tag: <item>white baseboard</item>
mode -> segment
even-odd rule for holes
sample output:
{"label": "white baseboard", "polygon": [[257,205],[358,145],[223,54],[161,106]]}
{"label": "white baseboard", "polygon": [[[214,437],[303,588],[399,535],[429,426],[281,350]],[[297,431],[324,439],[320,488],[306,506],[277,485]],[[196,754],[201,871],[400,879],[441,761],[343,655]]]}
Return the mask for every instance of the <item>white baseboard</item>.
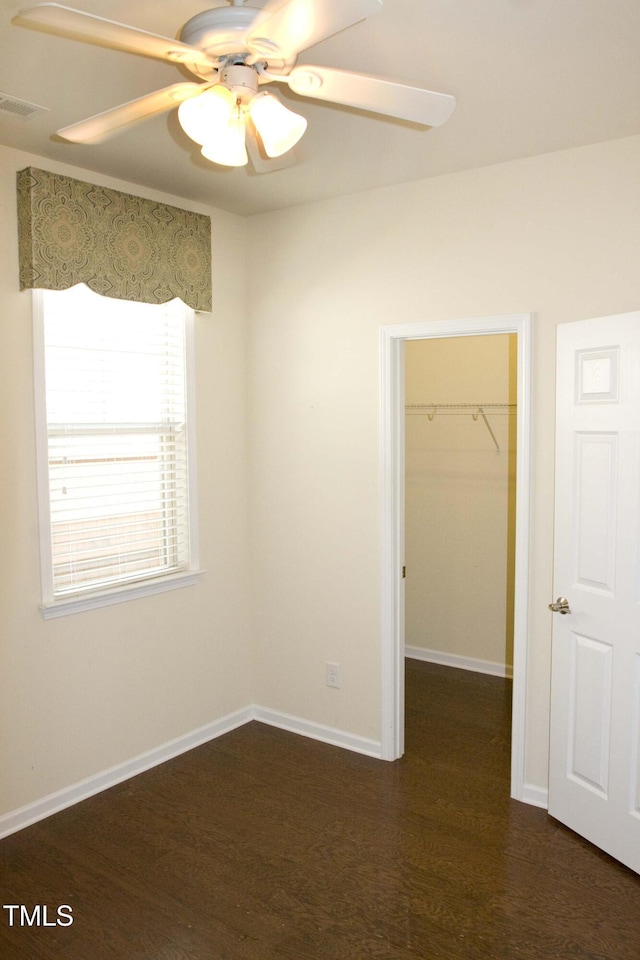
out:
{"label": "white baseboard", "polygon": [[371,740],[330,727],[322,725],[294,716],[260,707],[253,706],[254,719],[266,724],[335,746],[380,759],[382,755],[380,742]]}
{"label": "white baseboard", "polygon": [[523,795],[519,798],[521,801],[540,808],[548,809],[548,789],[527,783],[523,783]]}
{"label": "white baseboard", "polygon": [[405,656],[410,658],[490,675],[511,679],[513,675],[512,667],[504,664],[484,660],[465,657],[459,655],[412,646],[405,646]]}
{"label": "white baseboard", "polygon": [[253,719],[251,707],[235,712],[122,763],[107,769],[15,810],[0,817],[0,838],[21,830],[64,809],[222,735]]}
{"label": "white baseboard", "polygon": [[381,744],[346,732],[254,705],[234,712],[129,760],[105,770],[6,814],[0,817],[0,839],[25,828],[58,812],[218,737],[254,720],[333,745],[377,758],[381,758]]}

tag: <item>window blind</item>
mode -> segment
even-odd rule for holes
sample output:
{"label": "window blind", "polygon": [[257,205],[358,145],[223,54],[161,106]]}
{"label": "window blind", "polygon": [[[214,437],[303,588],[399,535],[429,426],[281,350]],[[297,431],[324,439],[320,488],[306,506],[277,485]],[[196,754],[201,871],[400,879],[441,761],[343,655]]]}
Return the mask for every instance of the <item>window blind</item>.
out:
{"label": "window blind", "polygon": [[64,292],[44,291],[45,386],[48,451],[53,595],[55,599],[186,570],[189,560],[189,527],[185,349],[185,307],[178,301],[155,305],[106,299],[80,286]]}

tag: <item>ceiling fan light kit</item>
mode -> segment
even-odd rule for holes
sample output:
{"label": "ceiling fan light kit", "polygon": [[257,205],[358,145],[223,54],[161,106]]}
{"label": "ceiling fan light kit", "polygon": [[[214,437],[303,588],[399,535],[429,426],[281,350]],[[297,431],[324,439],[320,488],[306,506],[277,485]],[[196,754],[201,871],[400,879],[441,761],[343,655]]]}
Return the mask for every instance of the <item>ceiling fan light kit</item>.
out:
{"label": "ceiling fan light kit", "polygon": [[178,117],[181,127],[188,137],[202,146],[206,140],[223,133],[230,120],[236,105],[236,101],[231,91],[221,85],[217,85],[210,88],[198,96],[182,102],[178,108]]}
{"label": "ceiling fan light kit", "polygon": [[248,162],[247,141],[257,134],[265,154],[272,159],[283,156],[299,141],[308,126],[305,118],[289,109],[274,95],[258,88],[273,81],[285,83],[299,96],[336,103],[427,126],[436,126],[447,121],[455,106],[454,97],[376,77],[319,66],[296,66],[297,56],[304,50],[381,10],[383,0],[270,0],[260,9],[244,5],[242,0],[231,0],[232,6],[206,10],[190,19],[182,28],[177,41],[51,2],[41,3],[20,12],[12,21],[16,25],[183,65],[198,78],[197,82],[175,84],[59,130],[57,135],[74,143],[99,143],[134,123],[177,107],[180,125],[189,138],[199,144],[204,158],[225,166],[243,166]]}
{"label": "ceiling fan light kit", "polygon": [[201,94],[181,103],[178,109],[178,119],[183,130],[190,138],[203,147],[201,153],[207,160],[227,166],[245,166],[248,160],[245,144],[245,111],[248,110],[266,153],[269,157],[281,156],[295,145],[306,131],[307,120],[290,110],[269,92],[258,92],[258,75],[255,70],[242,64],[233,64],[221,71],[219,83],[210,86]]}
{"label": "ceiling fan light kit", "polygon": [[282,155],[294,147],[301,138],[306,130],[307,122],[305,118],[285,107],[279,99],[267,92],[260,92],[252,99],[249,107],[252,121],[261,139],[267,155],[274,158]]}
{"label": "ceiling fan light kit", "polygon": [[221,165],[233,167],[245,166],[249,160],[246,148],[246,129],[245,114],[238,108],[228,120],[223,136],[211,136],[202,146],[201,153],[204,158]]}

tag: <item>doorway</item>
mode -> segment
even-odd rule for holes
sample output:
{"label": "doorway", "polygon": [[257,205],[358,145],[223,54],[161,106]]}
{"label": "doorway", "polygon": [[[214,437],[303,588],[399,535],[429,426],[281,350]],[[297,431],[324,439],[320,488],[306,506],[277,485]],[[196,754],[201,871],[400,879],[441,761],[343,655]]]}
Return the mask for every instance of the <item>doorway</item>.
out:
{"label": "doorway", "polygon": [[509,333],[479,336],[412,339],[405,341],[405,564],[408,572],[405,588],[405,656],[510,679],[513,666],[513,635],[517,412],[517,336]]}
{"label": "doorway", "polygon": [[529,314],[503,317],[393,325],[384,327],[381,332],[382,384],[381,462],[382,468],[382,638],[381,649],[382,699],[381,754],[386,760],[398,759],[404,751],[405,559],[405,342],[414,340],[506,334],[515,334],[517,346],[517,413],[516,420],[517,444],[515,522],[515,569],[513,581],[513,677],[511,796],[516,799],[527,800],[524,778],[524,756],[526,711],[527,611],[529,528],[530,328]]}

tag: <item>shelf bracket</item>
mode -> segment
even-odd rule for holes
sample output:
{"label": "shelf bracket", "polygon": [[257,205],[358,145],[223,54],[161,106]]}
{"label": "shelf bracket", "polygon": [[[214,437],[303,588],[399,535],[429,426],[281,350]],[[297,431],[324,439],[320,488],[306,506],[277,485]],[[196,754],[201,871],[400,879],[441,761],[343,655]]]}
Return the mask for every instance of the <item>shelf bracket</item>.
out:
{"label": "shelf bracket", "polygon": [[483,409],[479,406],[477,413],[473,415],[473,419],[477,420],[480,415],[483,420],[488,431],[492,438],[496,448],[496,453],[500,454],[500,449],[499,444]]}

